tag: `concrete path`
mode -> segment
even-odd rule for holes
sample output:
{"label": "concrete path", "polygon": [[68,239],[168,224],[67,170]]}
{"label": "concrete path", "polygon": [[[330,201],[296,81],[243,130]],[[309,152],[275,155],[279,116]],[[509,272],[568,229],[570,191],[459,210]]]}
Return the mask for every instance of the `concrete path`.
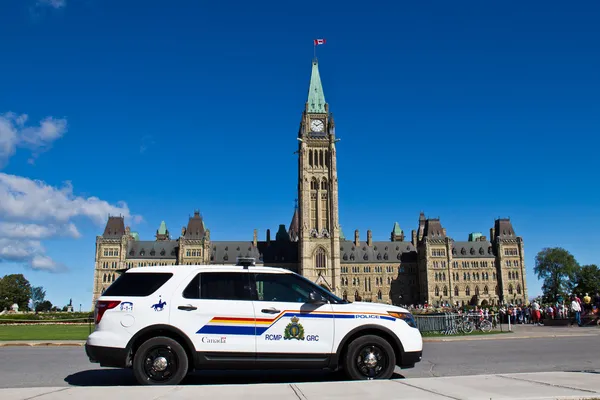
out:
{"label": "concrete path", "polygon": [[28,399],[45,400],[80,399],[93,400],[117,399],[138,400],[156,399],[192,400],[217,398],[221,400],[234,399],[289,399],[293,400],[354,399],[360,400],[403,399],[494,399],[596,399],[600,398],[600,373],[570,372],[552,372],[546,373],[511,374],[409,379],[378,381],[326,382],[310,383],[238,385],[151,387],[138,386],[128,387],[119,386],[109,387],[64,387],[0,389],[0,400],[24,400]]}

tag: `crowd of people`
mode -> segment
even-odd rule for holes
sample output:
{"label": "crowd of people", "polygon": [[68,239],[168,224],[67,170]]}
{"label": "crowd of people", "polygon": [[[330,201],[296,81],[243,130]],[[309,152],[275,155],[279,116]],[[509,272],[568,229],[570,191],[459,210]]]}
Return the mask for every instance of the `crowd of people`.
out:
{"label": "crowd of people", "polygon": [[[446,307],[442,307],[442,311],[447,312],[454,312],[460,314],[465,312],[471,315],[478,315],[482,318],[496,321],[494,317],[498,317],[500,323],[522,324],[543,325],[544,319],[569,319],[571,327],[576,324],[581,327],[586,323],[593,323],[600,324],[600,292],[596,292],[593,298],[587,293],[583,294],[571,294],[566,301],[551,303],[545,303],[534,299],[529,305],[517,305],[509,304],[496,309],[487,307],[474,307],[474,309],[465,309],[458,307],[452,307],[448,304]],[[426,306],[411,306],[410,308],[414,310],[426,310],[431,307]]]}
{"label": "crowd of people", "polygon": [[587,292],[583,297],[582,294],[572,294],[567,301],[553,303],[541,303],[536,300],[532,301],[529,305],[511,306],[500,308],[499,313],[502,320],[508,322],[509,318],[512,324],[525,324],[542,325],[544,319],[570,319],[570,326],[576,324],[581,327],[585,318],[589,321],[594,322],[598,321],[600,306],[600,295],[597,291],[593,299]]}

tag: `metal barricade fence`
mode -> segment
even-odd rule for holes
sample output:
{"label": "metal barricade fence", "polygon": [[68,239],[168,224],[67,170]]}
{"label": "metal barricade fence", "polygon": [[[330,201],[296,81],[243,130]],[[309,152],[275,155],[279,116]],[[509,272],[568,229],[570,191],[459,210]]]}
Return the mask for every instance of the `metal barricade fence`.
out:
{"label": "metal barricade fence", "polygon": [[[447,313],[441,313],[421,315],[417,314],[413,314],[417,327],[422,333],[440,333],[449,335],[459,333],[460,331],[464,331],[464,321],[470,321],[474,323],[482,318],[479,314],[471,313],[467,314]],[[497,325],[496,316],[488,316],[487,320],[491,322],[495,328]]]}

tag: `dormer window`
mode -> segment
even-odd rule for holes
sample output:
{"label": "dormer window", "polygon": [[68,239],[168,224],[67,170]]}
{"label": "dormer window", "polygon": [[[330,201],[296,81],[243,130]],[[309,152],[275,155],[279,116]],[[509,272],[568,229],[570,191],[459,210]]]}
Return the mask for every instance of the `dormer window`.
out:
{"label": "dormer window", "polygon": [[388,260],[388,255],[386,252],[383,257],[385,259],[383,260]]}
{"label": "dormer window", "polygon": [[160,253],[161,256],[165,256],[166,252],[163,248]]}
{"label": "dormer window", "polygon": [[483,248],[480,248],[479,250],[479,254],[482,255],[484,255],[485,252],[484,252]]}
{"label": "dormer window", "polygon": [[464,255],[466,255],[466,249],[463,247],[461,250],[461,254]]}
{"label": "dormer window", "polygon": [[153,248],[150,252],[150,254],[151,256],[155,256],[156,253],[154,249]]}
{"label": "dormer window", "polygon": [[492,254],[493,252],[493,250],[491,246],[489,246],[488,249],[488,254]]}
{"label": "dormer window", "polygon": [[470,254],[473,255],[475,254],[475,252],[474,248],[471,248],[470,250]]}
{"label": "dormer window", "polygon": [[134,256],[135,254],[134,250],[133,249],[129,252],[129,256]]}
{"label": "dormer window", "polygon": [[364,254],[363,258],[364,260],[368,260],[368,255],[366,254]]}
{"label": "dormer window", "polygon": [[453,248],[452,251],[452,255],[457,255],[457,251],[456,248]]}
{"label": "dormer window", "polygon": [[377,259],[380,260],[382,259],[382,255],[380,253],[377,255]]}
{"label": "dormer window", "polygon": [[346,260],[344,261],[348,260],[348,258],[347,254],[344,254],[343,256],[343,260]]}

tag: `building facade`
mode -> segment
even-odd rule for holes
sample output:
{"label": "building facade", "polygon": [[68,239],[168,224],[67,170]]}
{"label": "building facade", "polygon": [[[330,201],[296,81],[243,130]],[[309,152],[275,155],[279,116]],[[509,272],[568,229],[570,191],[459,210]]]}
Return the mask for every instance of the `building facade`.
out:
{"label": "building facade", "polygon": [[353,239],[346,239],[339,224],[338,180],[335,123],[324,95],[317,61],[313,60],[308,97],[302,112],[298,136],[298,203],[289,226],[280,225],[273,239],[268,229],[265,240],[259,241],[255,230],[251,241],[213,241],[200,213],[196,210],[177,238],[172,238],[163,220],[152,241],[140,240],[139,235],[125,226],[123,217],[109,216],[104,232],[96,238],[95,268],[93,290],[93,303],[124,269],[136,267],[149,267],[161,265],[232,264],[240,257],[254,257],[258,265],[284,267],[299,273],[340,296],[353,300],[379,302],[391,304],[474,305],[520,304],[528,301],[526,285],[523,239],[516,235],[510,219],[495,219],[488,238],[481,233],[471,233],[467,241],[456,241],[447,235],[439,218],[427,218],[421,211],[416,228],[407,239],[398,223],[394,223],[389,241],[372,241],[372,231],[367,231],[366,240],[361,241],[359,232],[355,230]]}

